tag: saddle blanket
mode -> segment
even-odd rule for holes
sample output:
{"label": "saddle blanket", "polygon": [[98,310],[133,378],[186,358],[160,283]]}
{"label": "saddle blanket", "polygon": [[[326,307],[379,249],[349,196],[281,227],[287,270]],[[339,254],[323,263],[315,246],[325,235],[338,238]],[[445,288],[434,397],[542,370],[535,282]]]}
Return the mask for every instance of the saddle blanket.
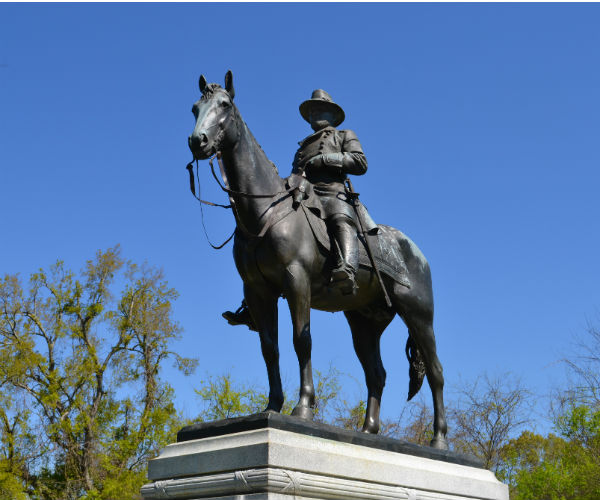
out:
{"label": "saddle blanket", "polygon": [[[373,257],[380,272],[388,276],[398,283],[409,288],[410,284],[408,273],[394,228],[382,225],[371,227],[366,234],[359,234],[359,265],[365,268],[372,269],[374,268],[366,250],[365,238],[368,238]],[[320,218],[309,208],[302,203],[301,206],[316,239],[320,246],[327,252],[331,252],[331,242],[325,221]]]}

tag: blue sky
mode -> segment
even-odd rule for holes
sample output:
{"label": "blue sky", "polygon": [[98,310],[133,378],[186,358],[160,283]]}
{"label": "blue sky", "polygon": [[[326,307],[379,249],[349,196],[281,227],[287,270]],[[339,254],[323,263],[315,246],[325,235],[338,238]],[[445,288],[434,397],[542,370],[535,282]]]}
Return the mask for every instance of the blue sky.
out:
{"label": "blue sky", "polygon": [[[557,360],[569,352],[589,320],[598,321],[600,271],[597,192],[600,184],[600,4],[305,4],[0,4],[0,209],[3,215],[0,272],[27,274],[60,258],[77,269],[99,249],[120,243],[125,257],[163,267],[171,284],[182,294],[174,309],[185,331],[178,349],[201,360],[197,377],[185,379],[169,372],[181,405],[191,416],[198,407],[191,390],[205,374],[231,371],[236,378],[265,385],[266,377],[257,337],[241,327],[230,327],[219,317],[222,310],[238,307],[242,287],[229,248],[216,253],[204,242],[197,203],[189,193],[185,165],[191,159],[186,142],[194,123],[190,108],[199,95],[198,76],[221,83],[227,69],[233,70],[237,105],[254,135],[283,175],[288,174],[298,141],[310,132],[297,107],[316,88],[325,88],[347,113],[343,126],[356,131],[369,161],[369,172],[353,183],[376,220],[402,229],[418,244],[432,265],[436,309],[436,335],[449,391],[461,381],[484,373],[514,372],[539,394],[545,394],[565,377]],[[357,380],[347,382],[351,398],[363,396],[362,374],[343,315],[313,312],[313,364],[324,371],[331,364]],[[383,402],[384,416],[400,413],[407,389],[407,367],[403,351],[407,331],[397,319],[383,336],[383,359],[389,376]],[[298,384],[287,306],[280,302],[281,370],[290,389]],[[207,226],[213,240],[225,239],[233,228],[232,214],[207,209]],[[201,167],[202,197],[224,202],[204,163]]]}

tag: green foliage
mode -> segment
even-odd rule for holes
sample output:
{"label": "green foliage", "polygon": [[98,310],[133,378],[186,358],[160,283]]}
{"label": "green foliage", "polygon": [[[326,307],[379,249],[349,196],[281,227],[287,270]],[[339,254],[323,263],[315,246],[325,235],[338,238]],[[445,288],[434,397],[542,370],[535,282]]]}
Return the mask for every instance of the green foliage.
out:
{"label": "green foliage", "polygon": [[[241,416],[261,412],[268,404],[268,393],[253,386],[232,380],[231,374],[223,374],[218,376],[210,376],[201,382],[201,387],[195,390],[203,404],[203,409],[194,421],[208,421]],[[339,378],[339,372],[330,367],[326,374],[315,369],[315,421],[329,422],[333,419],[331,405],[337,403],[340,389]],[[285,400],[281,413],[290,415],[294,406],[293,399],[284,394]]]}
{"label": "green foliage", "polygon": [[568,388],[554,396],[554,423],[559,435],[550,434],[544,437],[528,432],[522,433],[520,437],[508,443],[502,450],[503,464],[500,475],[510,486],[513,500],[595,500],[600,498],[600,401],[599,397],[600,331],[589,329],[587,338],[579,343],[579,355],[573,359],[565,361],[572,377]]}
{"label": "green foliage", "polygon": [[[97,254],[79,274],[69,270],[62,262],[33,274],[26,286],[18,276],[5,275],[0,281],[0,497],[18,500],[96,500],[137,499],[146,478],[146,462],[173,439],[182,422],[175,407],[173,389],[160,377],[165,362],[170,359],[185,375],[194,372],[196,361],[173,352],[170,347],[182,331],[173,318],[172,303],[178,295],[169,287],[160,270],[123,261],[118,247]],[[557,434],[542,436],[527,430],[517,435],[529,422],[526,403],[530,395],[513,376],[493,379],[484,376],[464,385],[448,409],[453,449],[478,456],[510,487],[512,500],[595,500],[600,498],[600,332],[593,330],[590,343],[583,345],[585,357],[567,363],[576,379],[556,400],[555,426]],[[230,374],[207,377],[196,391],[204,407],[195,420],[206,421],[261,412],[269,400],[265,391],[233,380]],[[359,431],[362,427],[366,409],[366,401],[347,402],[341,393],[340,373],[331,367],[325,374],[315,370],[315,420]],[[425,445],[432,439],[432,415],[430,406],[421,401],[412,402],[396,420],[381,419],[381,434]],[[285,397],[283,413],[291,413],[296,398]]]}
{"label": "green foliage", "polygon": [[19,500],[25,500],[28,498],[22,481],[20,478],[19,471],[14,469],[11,461],[1,457],[0,462],[0,498]]}
{"label": "green foliage", "polygon": [[562,435],[567,439],[578,444],[586,449],[595,453],[600,452],[600,409],[582,405],[573,405],[562,415],[557,418],[556,425]]}
{"label": "green foliage", "polygon": [[315,378],[315,421],[322,422],[331,422],[334,418],[333,413],[335,410],[334,406],[339,399],[341,388],[339,380],[341,373],[330,365],[328,372],[322,372],[318,370],[314,370]]}
{"label": "green foliage", "polygon": [[264,393],[254,388],[233,382],[230,374],[224,374],[219,376],[209,378],[201,382],[201,388],[194,391],[201,397],[204,407],[196,421],[208,421],[241,416],[259,412],[267,406],[268,396]]}
{"label": "green foliage", "polygon": [[337,408],[339,408],[338,413],[333,422],[337,426],[346,429],[360,431],[364,423],[365,417],[366,403],[363,399],[353,405],[349,405],[346,401],[343,401],[342,406]]}
{"label": "green foliage", "polygon": [[519,484],[524,490],[524,482],[530,478],[534,479],[527,488],[527,494],[532,494],[533,485],[539,478],[533,478],[532,473],[538,470],[537,476],[547,475],[559,464],[567,443],[561,438],[551,434],[546,437],[536,434],[530,431],[524,431],[519,437],[511,440],[500,450],[501,464],[497,472],[499,479],[509,484],[514,497],[518,493],[516,489]]}
{"label": "green foliage", "polygon": [[[188,374],[196,363],[171,351],[169,345],[180,335],[180,328],[173,319],[171,303],[178,297],[176,291],[169,287],[160,270],[123,261],[116,247],[96,254],[79,275],[70,270],[60,261],[46,271],[42,270],[32,275],[27,288],[17,276],[5,276],[0,282],[0,385],[12,396],[0,398],[0,418],[4,423],[2,444],[8,451],[0,470],[0,477],[8,467],[12,481],[2,481],[2,489],[15,488],[16,483],[32,499],[119,498],[137,498],[145,476],[146,461],[173,438],[177,424],[172,388],[160,378],[161,367],[168,358],[174,359],[179,369]],[[33,413],[22,408],[35,408]]]}
{"label": "green foliage", "polygon": [[594,500],[600,497],[600,467],[598,442],[600,438],[598,430],[598,412],[590,411],[590,408],[574,407],[560,420],[562,438],[552,434],[544,437],[526,431],[517,439],[511,441],[502,451],[505,465],[502,471],[502,478],[511,486],[511,498],[518,500],[541,500],[545,499],[560,500]]}

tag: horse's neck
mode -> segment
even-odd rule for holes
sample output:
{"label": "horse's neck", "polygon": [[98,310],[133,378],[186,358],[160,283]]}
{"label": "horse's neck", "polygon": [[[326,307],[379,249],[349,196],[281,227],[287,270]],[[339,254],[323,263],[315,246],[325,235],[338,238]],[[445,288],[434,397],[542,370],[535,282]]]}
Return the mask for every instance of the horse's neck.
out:
{"label": "horse's neck", "polygon": [[[284,182],[278,174],[274,166],[267,157],[244,122],[239,117],[240,137],[231,148],[223,151],[223,163],[229,186],[231,190],[254,195],[262,195],[279,193],[284,190]],[[245,228],[254,233],[258,232],[268,214],[269,207],[280,195],[273,198],[253,198],[240,195],[233,195],[237,214]]]}

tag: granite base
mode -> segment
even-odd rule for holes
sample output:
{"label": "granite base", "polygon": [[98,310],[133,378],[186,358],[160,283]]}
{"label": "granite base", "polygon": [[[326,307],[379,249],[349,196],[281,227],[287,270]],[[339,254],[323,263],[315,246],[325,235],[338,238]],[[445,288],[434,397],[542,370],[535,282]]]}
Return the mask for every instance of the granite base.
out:
{"label": "granite base", "polygon": [[178,442],[163,449],[157,458],[149,462],[148,474],[151,482],[141,489],[143,500],[173,499],[184,500],[276,500],[342,499],[371,500],[385,499],[420,500],[508,500],[508,487],[501,483],[474,458],[445,451],[437,450],[379,436],[372,436],[272,413],[264,413],[241,418],[201,424],[182,429],[178,435]]}

